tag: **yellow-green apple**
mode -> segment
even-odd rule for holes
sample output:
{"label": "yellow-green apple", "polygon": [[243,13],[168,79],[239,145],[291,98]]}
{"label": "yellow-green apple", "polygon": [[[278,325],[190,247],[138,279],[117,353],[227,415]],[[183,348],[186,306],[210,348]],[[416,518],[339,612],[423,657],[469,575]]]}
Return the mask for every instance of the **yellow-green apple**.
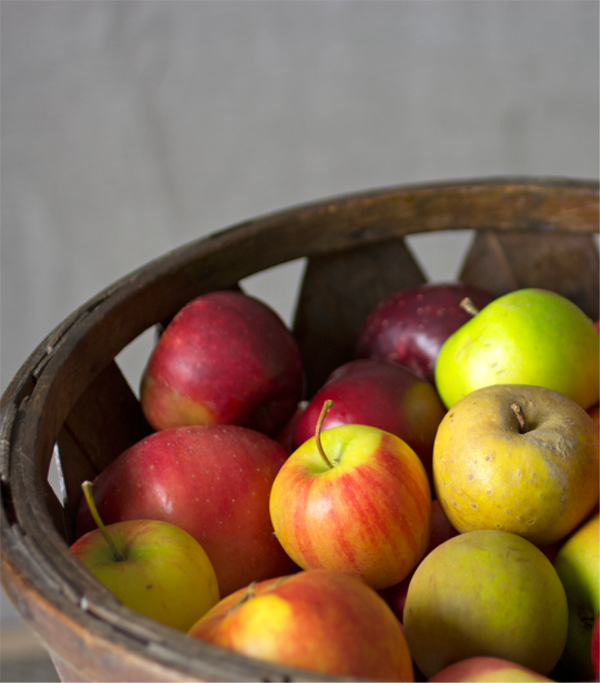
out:
{"label": "yellow-green apple", "polygon": [[[420,460],[411,448],[397,436],[376,428],[363,425],[341,425],[320,433],[319,423],[315,436],[303,443],[286,461],[275,477],[270,496],[270,513],[277,538],[290,557],[303,569],[325,568],[348,572],[359,576],[375,589],[382,589],[403,580],[424,554],[429,541],[431,520],[431,494],[426,472]],[[330,403],[326,402],[321,419]]]}
{"label": "yellow-green apple", "polygon": [[[275,476],[288,456],[282,446],[266,435],[243,427],[231,425],[206,425],[174,428],[153,433],[119,455],[93,482],[93,494],[100,514],[106,523],[135,519],[159,519],[180,527],[193,536],[205,550],[216,572],[220,593],[222,597],[252,582],[298,571],[274,535],[269,513],[269,495]],[[81,504],[75,525],[77,537],[95,526],[87,505]]]}
{"label": "yellow-green apple", "polygon": [[435,380],[435,366],[441,347],[448,337],[472,317],[460,304],[467,297],[478,308],[482,308],[495,299],[494,295],[480,288],[457,282],[443,283],[428,283],[398,291],[381,301],[368,316],[358,334],[355,349],[355,358],[372,358],[399,363],[408,367],[433,384]]}
{"label": "yellow-green apple", "polygon": [[326,674],[361,678],[368,680],[414,681],[411,657],[400,625],[384,601],[362,581],[345,573],[318,569],[251,585],[222,600],[190,629],[189,635],[251,657]]}
{"label": "yellow-green apple", "polygon": [[595,514],[574,532],[561,547],[554,561],[554,566],[565,588],[569,610],[569,628],[566,646],[561,659],[562,668],[572,675],[576,676],[575,680],[593,680],[595,674],[592,656],[592,633],[595,619],[600,609],[600,573],[599,538],[600,532],[599,515]]}
{"label": "yellow-green apple", "polygon": [[433,465],[435,488],[438,499],[453,526],[461,532],[478,529],[500,529],[520,534],[538,546],[547,546],[560,540],[577,527],[591,512],[598,501],[599,489],[598,434],[592,419],[584,409],[570,398],[544,387],[523,385],[491,385],[472,392],[456,403],[448,412],[439,427],[434,447]]}
{"label": "yellow-green apple", "polygon": [[90,571],[101,582],[125,605],[144,615],[174,628],[187,632],[194,623],[219,601],[219,592],[215,572],[207,555],[199,543],[185,531],[169,523],[155,520],[130,520],[105,526],[95,510],[98,527],[82,536],[69,549]]}
{"label": "yellow-green apple", "polygon": [[344,424],[362,424],[378,428],[396,435],[408,444],[422,460],[426,470],[430,475],[433,444],[438,426],[446,411],[433,386],[406,367],[385,361],[369,359],[362,359],[349,362],[338,368],[332,373],[322,388],[312,397],[297,424],[294,435],[294,441],[296,448],[313,436],[324,400],[332,400],[334,405],[328,413],[323,424],[323,431]]}
{"label": "yellow-green apple", "polygon": [[599,402],[599,375],[600,337],[591,319],[576,305],[561,295],[543,289],[527,288],[514,291],[497,298],[482,309],[446,340],[439,354],[435,371],[435,382],[440,396],[448,408],[473,390],[494,384],[521,384],[542,386],[563,393],[586,409]]}
{"label": "yellow-green apple", "polygon": [[[440,544],[458,534],[447,518],[438,500],[433,500],[431,508],[431,529],[430,540],[424,555],[424,557]],[[399,620],[402,622],[406,596],[415,567],[403,580],[396,584],[387,588],[380,590],[379,593],[385,600]]]}
{"label": "yellow-green apple", "polygon": [[275,312],[263,302],[237,291],[219,291],[201,295],[182,308],[165,329],[152,352],[142,377],[140,393],[141,406],[150,425],[157,430],[173,427],[201,424],[234,424],[248,427],[275,437],[293,413],[304,391],[304,370],[298,346],[291,332]]}
{"label": "yellow-green apple", "polygon": [[454,683],[458,681],[462,683],[542,683],[546,682],[550,683],[552,679],[542,675],[508,660],[495,657],[473,657],[452,664],[429,679],[428,683]]}
{"label": "yellow-green apple", "polygon": [[566,642],[568,623],[567,601],[563,586],[551,562],[536,546],[520,536],[505,531],[483,530],[463,533],[443,543],[426,556],[417,568],[410,583],[404,611],[404,631],[415,664],[425,677],[429,678],[456,662],[472,657],[487,656],[509,660],[546,676],[558,662]]}

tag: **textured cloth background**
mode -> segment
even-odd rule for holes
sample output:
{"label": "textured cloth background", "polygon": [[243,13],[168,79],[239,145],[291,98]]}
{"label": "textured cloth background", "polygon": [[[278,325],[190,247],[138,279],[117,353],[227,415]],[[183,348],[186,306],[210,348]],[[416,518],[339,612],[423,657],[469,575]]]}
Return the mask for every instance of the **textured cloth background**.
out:
{"label": "textured cloth background", "polygon": [[[198,237],[261,214],[332,195],[395,184],[497,175],[546,175],[598,178],[598,3],[594,1],[473,1],[215,0],[184,2],[2,1],[1,6],[1,384],[3,390],[29,354],[52,328],[101,289],[153,258]],[[248,287],[290,320],[301,262],[253,278]],[[449,278],[456,272],[451,257],[465,236],[458,234],[450,245],[447,238],[414,240],[414,245],[433,278]],[[122,363],[134,386],[146,358],[149,340],[141,340],[123,353]],[[3,601],[2,618],[11,617],[12,609]]]}

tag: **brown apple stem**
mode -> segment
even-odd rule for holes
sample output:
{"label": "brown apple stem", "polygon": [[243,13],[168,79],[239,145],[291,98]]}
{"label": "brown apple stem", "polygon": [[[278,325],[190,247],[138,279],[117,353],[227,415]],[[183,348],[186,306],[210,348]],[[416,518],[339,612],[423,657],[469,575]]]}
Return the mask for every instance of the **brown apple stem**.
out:
{"label": "brown apple stem", "polygon": [[126,559],[118,549],[107,530],[100,516],[94,501],[92,493],[92,482],[88,481],[83,481],[82,486],[83,492],[87,503],[93,518],[107,543],[116,561],[123,561]]}
{"label": "brown apple stem", "polygon": [[519,430],[521,434],[527,431],[526,427],[527,427],[524,414],[522,409],[520,405],[515,403],[511,405],[511,407],[515,414],[519,423]]}
{"label": "brown apple stem", "polygon": [[333,401],[329,399],[325,401],[318,420],[316,427],[315,438],[318,451],[330,470],[333,466],[326,455],[323,449],[321,442],[320,436],[321,430],[323,423],[328,411],[333,405]]}
{"label": "brown apple stem", "polygon": [[479,311],[475,306],[469,297],[465,297],[460,303],[459,305],[461,308],[472,316],[478,315]]}

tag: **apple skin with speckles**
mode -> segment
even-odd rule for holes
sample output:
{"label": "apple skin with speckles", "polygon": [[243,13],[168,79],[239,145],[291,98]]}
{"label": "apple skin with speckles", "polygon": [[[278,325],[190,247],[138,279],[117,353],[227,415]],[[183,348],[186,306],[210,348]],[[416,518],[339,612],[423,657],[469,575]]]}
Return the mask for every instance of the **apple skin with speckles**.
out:
{"label": "apple skin with speckles", "polygon": [[[93,482],[93,496],[101,517],[106,524],[135,519],[153,519],[165,521],[180,527],[198,541],[208,556],[214,568],[222,597],[252,582],[290,573],[299,570],[283,550],[274,534],[269,512],[269,495],[275,476],[287,458],[286,450],[274,440],[254,430],[232,425],[209,425],[175,428],[154,433],[120,454]],[[76,537],[96,527],[84,499],[76,518]]]}
{"label": "apple skin with speckles", "polygon": [[318,449],[316,436],[303,443],[286,461],[275,478],[270,497],[271,518],[279,541],[295,563],[304,569],[324,568],[347,572],[359,577],[375,589],[386,588],[404,579],[425,553],[431,532],[431,492],[425,468],[415,452],[400,438],[377,428],[363,425],[342,425],[320,432],[320,443],[329,463],[323,459]]}
{"label": "apple skin with speckles", "polygon": [[379,303],[368,316],[358,334],[355,349],[355,358],[373,358],[402,364],[410,368],[420,376],[433,384],[435,380],[435,365],[441,348],[445,340],[473,316],[460,306],[462,299],[469,298],[477,309],[483,308],[495,298],[493,294],[477,287],[457,282],[429,283],[395,292]]}
{"label": "apple skin with speckles", "polygon": [[142,376],[139,400],[147,420],[155,430],[200,424],[233,424],[247,427],[275,437],[294,413],[303,394],[305,383],[304,369],[298,345],[292,333],[274,311],[264,303],[239,291],[216,291],[199,296],[181,309],[165,329],[153,350]]}

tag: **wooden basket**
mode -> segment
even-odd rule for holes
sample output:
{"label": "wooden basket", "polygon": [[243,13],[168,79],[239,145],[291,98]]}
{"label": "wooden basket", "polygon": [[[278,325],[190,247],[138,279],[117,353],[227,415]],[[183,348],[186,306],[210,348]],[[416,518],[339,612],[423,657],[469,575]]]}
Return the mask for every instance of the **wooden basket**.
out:
{"label": "wooden basket", "polygon": [[[128,610],[91,577],[68,551],[82,480],[94,477],[123,450],[150,432],[137,400],[114,359],[122,349],[147,329],[165,323],[188,301],[204,292],[235,287],[240,280],[270,267],[302,257],[308,258],[293,325],[305,360],[310,396],[333,368],[350,359],[350,349],[359,326],[373,306],[390,292],[426,281],[403,236],[419,233],[471,229],[476,231],[458,278],[500,294],[524,286],[543,286],[568,296],[594,320],[599,318],[599,267],[596,241],[599,221],[599,183],[558,179],[498,178],[493,179],[388,188],[324,200],[255,219],[179,248],[113,284],[68,317],[34,351],[5,392],[1,403],[2,585],[18,611],[43,640],[63,681],[231,681],[342,680],[255,661],[197,641]],[[47,480],[56,443],[66,492],[65,501],[59,500]]]}

